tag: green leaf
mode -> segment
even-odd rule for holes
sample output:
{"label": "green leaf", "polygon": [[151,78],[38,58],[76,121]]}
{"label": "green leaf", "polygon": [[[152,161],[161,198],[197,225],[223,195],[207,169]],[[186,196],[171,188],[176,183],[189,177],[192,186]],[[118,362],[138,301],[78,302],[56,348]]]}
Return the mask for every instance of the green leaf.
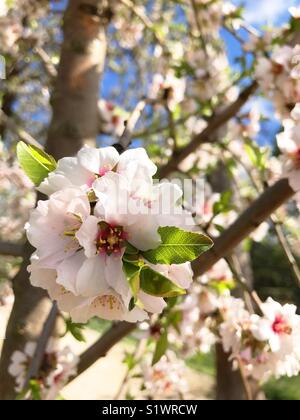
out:
{"label": "green leaf", "polygon": [[178,286],[166,277],[150,268],[150,267],[145,265],[140,272],[140,288],[146,293],[152,296],[161,297],[165,298],[178,296],[186,293],[186,291]]}
{"label": "green leaf", "polygon": [[227,212],[233,208],[231,204],[232,196],[232,192],[230,191],[225,191],[221,194],[220,199],[220,200],[214,204],[213,208],[213,212],[214,216],[224,212]]}
{"label": "green leaf", "polygon": [[30,180],[38,187],[44,179],[48,176],[48,174],[56,169],[56,162],[54,158],[46,153],[42,150],[32,145],[28,145],[21,141],[17,145],[17,155],[19,163],[21,167]]}
{"label": "green leaf", "polygon": [[138,250],[137,248],[136,248],[128,242],[126,242],[126,246],[125,253],[131,255],[137,255],[139,251]]}
{"label": "green leaf", "polygon": [[123,270],[124,272],[134,297],[136,300],[140,287],[140,278],[141,266],[137,264],[132,263],[125,260],[123,260]]}
{"label": "green leaf", "polygon": [[144,252],[142,254],[146,260],[153,264],[180,264],[194,260],[204,252],[210,249],[214,245],[211,239],[204,235],[199,233],[186,231],[176,227],[160,227],[158,231],[161,236],[162,243],[157,249]]}
{"label": "green leaf", "polygon": [[86,342],[85,338],[82,333],[82,329],[84,328],[85,324],[73,323],[71,319],[71,318],[65,320],[66,326],[66,333],[69,332],[77,341],[82,342]]}
{"label": "green leaf", "polygon": [[165,353],[168,347],[168,335],[166,330],[161,336],[157,342],[153,357],[152,362],[152,366],[156,364],[161,358]]}
{"label": "green leaf", "polygon": [[41,388],[39,382],[36,380],[30,380],[29,386],[31,393],[33,401],[34,400],[42,400],[41,393]]}
{"label": "green leaf", "polygon": [[128,370],[130,371],[136,366],[137,362],[137,360],[135,358],[134,354],[127,352],[125,352],[125,356],[123,360],[123,363],[127,365]]}

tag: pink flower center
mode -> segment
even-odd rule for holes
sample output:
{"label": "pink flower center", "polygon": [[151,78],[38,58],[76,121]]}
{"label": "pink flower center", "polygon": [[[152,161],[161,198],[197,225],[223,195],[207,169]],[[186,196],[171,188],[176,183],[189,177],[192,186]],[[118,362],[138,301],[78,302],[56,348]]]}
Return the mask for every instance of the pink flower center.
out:
{"label": "pink flower center", "polygon": [[107,102],[106,105],[107,110],[111,112],[114,110],[114,105],[111,103]]}
{"label": "pink flower center", "polygon": [[292,328],[290,327],[282,316],[278,315],[275,319],[272,325],[272,328],[275,333],[280,335],[282,334],[286,334],[290,335],[292,331]]}
{"label": "pink flower center", "polygon": [[105,174],[111,170],[111,168],[107,167],[104,167],[100,168],[98,174],[91,175],[88,179],[87,182],[87,186],[90,188],[92,188],[92,186],[95,180],[100,177],[104,176]]}
{"label": "pink flower center", "polygon": [[300,165],[300,148],[299,148],[293,153],[292,158],[295,164],[298,166]]}
{"label": "pink flower center", "polygon": [[115,126],[116,126],[118,125],[120,121],[120,117],[117,115],[113,115],[111,119],[111,123]]}
{"label": "pink flower center", "polygon": [[121,226],[113,226],[104,222],[99,222],[99,230],[96,239],[96,245],[99,255],[105,255],[120,254],[122,249],[125,245],[125,240],[126,242],[128,236]]}
{"label": "pink flower center", "polygon": [[274,62],[272,62],[272,72],[274,75],[278,75],[282,73],[284,69],[284,66],[278,63]]}

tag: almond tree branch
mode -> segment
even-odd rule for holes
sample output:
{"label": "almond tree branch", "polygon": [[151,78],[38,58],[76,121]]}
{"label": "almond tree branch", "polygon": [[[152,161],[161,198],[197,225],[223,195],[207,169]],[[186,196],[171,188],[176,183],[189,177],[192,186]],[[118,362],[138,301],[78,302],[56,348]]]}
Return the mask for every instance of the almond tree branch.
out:
{"label": "almond tree branch", "polygon": [[201,256],[192,263],[195,276],[203,275],[208,270],[220,259],[229,255],[236,246],[253,232],[265,220],[281,206],[285,202],[291,198],[294,194],[294,192],[291,188],[287,179],[281,179],[272,186],[267,189],[239,216],[237,220],[216,239],[213,248]]}
{"label": "almond tree branch", "polygon": [[54,79],[57,77],[57,70],[55,66],[52,62],[51,58],[44,49],[40,46],[36,46],[34,49],[34,51],[39,57],[42,61],[47,72],[50,77]]}
{"label": "almond tree branch", "polygon": [[222,111],[211,118],[208,122],[208,126],[200,133],[194,136],[194,137],[189,144],[180,150],[173,154],[169,162],[159,170],[159,177],[164,178],[170,175],[174,170],[175,172],[181,162],[192,153],[202,144],[214,141],[213,134],[222,126],[235,116],[248,100],[258,87],[257,82],[254,82],[242,91],[236,101],[229,105]]}
{"label": "almond tree branch", "polygon": [[24,248],[22,244],[18,244],[9,242],[0,242],[0,255],[5,256],[9,256],[18,257],[23,255],[23,248]]}
{"label": "almond tree branch", "polygon": [[124,150],[130,146],[132,140],[133,134],[133,132],[147,104],[152,102],[146,99],[141,99],[137,104],[133,111],[126,122],[126,125],[124,131],[115,147],[117,147],[117,146],[123,150]]}
{"label": "almond tree branch", "polygon": [[87,369],[97,361],[100,357],[105,357],[110,349],[122,339],[134,330],[137,326],[137,324],[125,322],[119,322],[114,324],[108,331],[104,333],[100,339],[93,345],[89,348],[80,356],[80,360],[78,366],[77,375],[79,375]]}
{"label": "almond tree branch", "polygon": [[57,318],[58,312],[57,304],[53,303],[52,307],[46,320],[43,327],[42,332],[40,336],[33,356],[24,382],[23,390],[26,391],[28,387],[29,383],[31,379],[37,379],[43,360],[48,342],[53,332]]}

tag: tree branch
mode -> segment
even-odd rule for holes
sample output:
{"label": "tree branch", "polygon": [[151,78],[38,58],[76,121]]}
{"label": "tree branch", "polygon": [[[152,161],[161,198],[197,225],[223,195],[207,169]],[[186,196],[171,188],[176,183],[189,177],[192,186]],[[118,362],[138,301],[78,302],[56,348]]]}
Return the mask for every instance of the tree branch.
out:
{"label": "tree branch", "polygon": [[23,248],[24,248],[22,244],[11,243],[9,242],[0,242],[0,255],[5,256],[9,256],[18,257],[23,255]]}
{"label": "tree branch", "polygon": [[31,379],[37,379],[43,360],[48,342],[53,332],[55,325],[58,312],[57,304],[54,302],[50,311],[47,319],[44,324],[41,335],[40,335],[35,351],[28,369],[23,388],[26,392],[28,386]]}
{"label": "tree branch", "polygon": [[213,142],[215,140],[212,136],[218,129],[236,115],[239,111],[245,104],[258,87],[257,82],[254,82],[242,91],[236,101],[231,104],[218,114],[215,115],[209,120],[208,125],[202,132],[194,136],[194,137],[188,145],[177,152],[173,154],[170,160],[165,166],[160,169],[159,174],[159,178],[165,178],[178,168],[179,164],[199,147],[200,144]]}
{"label": "tree branch", "polygon": [[92,346],[85,351],[80,357],[77,374],[79,375],[87,369],[97,361],[100,357],[105,357],[109,350],[122,339],[125,337],[137,327],[137,324],[124,322],[119,322],[114,324],[108,331],[104,333],[100,339]]}
{"label": "tree branch", "polygon": [[240,242],[246,238],[265,220],[280,207],[280,206],[294,195],[294,191],[290,187],[287,179],[281,179],[271,187],[264,191],[259,198],[252,203],[239,217],[235,222],[216,239],[213,248],[201,256],[196,260],[192,264],[195,276],[203,275],[208,270],[220,259],[229,255],[232,251]]}

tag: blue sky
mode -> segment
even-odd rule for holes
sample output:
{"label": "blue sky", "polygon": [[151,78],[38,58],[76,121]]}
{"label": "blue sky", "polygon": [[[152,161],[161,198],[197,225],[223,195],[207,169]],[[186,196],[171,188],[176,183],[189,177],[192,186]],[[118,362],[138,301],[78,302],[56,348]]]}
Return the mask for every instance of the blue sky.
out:
{"label": "blue sky", "polygon": [[276,25],[281,23],[287,20],[289,16],[288,9],[289,7],[298,5],[300,4],[299,0],[243,0],[245,1],[237,0],[233,0],[232,2],[237,5],[244,4],[246,9],[245,12],[245,18],[247,21],[255,26],[270,24],[270,23]]}

